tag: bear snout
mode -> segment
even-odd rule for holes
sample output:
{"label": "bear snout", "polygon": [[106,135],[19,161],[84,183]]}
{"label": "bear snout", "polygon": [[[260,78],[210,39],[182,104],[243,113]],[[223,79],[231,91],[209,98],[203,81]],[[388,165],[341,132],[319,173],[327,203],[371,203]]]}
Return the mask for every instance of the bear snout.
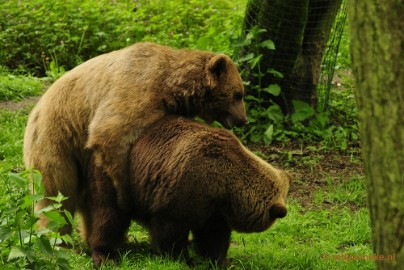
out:
{"label": "bear snout", "polygon": [[239,117],[231,114],[232,113],[227,112],[225,115],[224,120],[222,121],[220,121],[225,127],[229,129],[235,127],[241,127],[249,122],[246,116],[244,115]]}
{"label": "bear snout", "polygon": [[241,117],[243,118],[237,118],[234,122],[234,126],[239,127],[241,127],[247,124],[248,122],[248,120],[246,116]]}
{"label": "bear snout", "polygon": [[287,214],[287,210],[285,206],[280,204],[275,204],[270,208],[269,213],[270,211],[270,216],[275,219],[276,218],[284,218]]}

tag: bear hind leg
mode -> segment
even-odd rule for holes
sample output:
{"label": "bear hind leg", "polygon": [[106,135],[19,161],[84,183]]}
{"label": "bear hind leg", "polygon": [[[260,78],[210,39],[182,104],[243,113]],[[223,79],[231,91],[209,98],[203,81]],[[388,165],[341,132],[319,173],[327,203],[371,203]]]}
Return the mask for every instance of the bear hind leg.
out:
{"label": "bear hind leg", "polygon": [[[38,211],[51,205],[57,203],[54,201],[47,198],[50,197],[56,197],[59,192],[68,198],[62,202],[62,210],[68,210],[73,216],[76,210],[79,190],[78,187],[78,169],[76,163],[66,159],[67,154],[64,153],[60,155],[54,155],[53,158],[59,162],[50,162],[46,161],[42,162],[37,162],[39,166],[35,166],[42,172],[42,181],[45,190],[44,194],[45,198],[37,203],[34,210]],[[48,227],[49,220],[45,215],[41,214],[38,225],[39,229]],[[72,229],[72,226],[66,218],[67,224],[58,230],[62,235],[71,233]]]}

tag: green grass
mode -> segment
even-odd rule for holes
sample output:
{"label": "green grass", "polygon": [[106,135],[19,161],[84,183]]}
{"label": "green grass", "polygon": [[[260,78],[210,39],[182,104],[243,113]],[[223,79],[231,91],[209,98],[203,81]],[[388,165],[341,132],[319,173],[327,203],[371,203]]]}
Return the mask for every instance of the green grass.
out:
{"label": "green grass", "polygon": [[27,96],[32,96],[39,95],[43,90],[43,85],[41,80],[37,78],[28,76],[24,76],[14,75],[4,71],[0,67],[0,101],[20,100]]}
{"label": "green grass", "polygon": [[288,216],[274,225],[271,229],[264,233],[247,235],[243,234],[235,234],[234,238],[235,244],[231,249],[229,255],[234,257],[237,261],[236,265],[242,269],[357,269],[372,269],[372,263],[359,261],[343,261],[324,259],[327,255],[331,256],[344,253],[365,254],[371,253],[367,242],[370,236],[368,212],[365,208],[353,213],[347,208],[328,210],[309,211],[302,214],[299,204],[293,203],[289,205]]}
{"label": "green grass", "polygon": [[23,166],[22,159],[22,152],[23,138],[24,128],[26,124],[28,117],[28,110],[24,109],[12,112],[7,110],[0,110],[0,172],[10,171],[11,169],[20,168]]}

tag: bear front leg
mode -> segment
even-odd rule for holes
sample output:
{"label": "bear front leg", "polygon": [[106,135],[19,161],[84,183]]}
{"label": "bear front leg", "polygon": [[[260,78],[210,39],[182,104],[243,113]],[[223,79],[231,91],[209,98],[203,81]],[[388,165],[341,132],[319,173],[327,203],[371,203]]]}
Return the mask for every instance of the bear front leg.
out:
{"label": "bear front leg", "polygon": [[169,255],[176,259],[183,258],[188,264],[189,260],[188,247],[188,242],[189,228],[180,223],[176,222],[169,222],[165,219],[153,218],[150,223],[148,227],[150,234],[151,238],[151,242],[154,249],[161,254]]}
{"label": "bear front leg", "polygon": [[208,258],[213,262],[215,262],[219,265],[223,266],[227,263],[226,259],[229,246],[230,242],[231,230],[225,221],[223,217],[213,217],[208,220],[201,228],[192,231],[194,240],[194,242],[197,253],[206,258]]}

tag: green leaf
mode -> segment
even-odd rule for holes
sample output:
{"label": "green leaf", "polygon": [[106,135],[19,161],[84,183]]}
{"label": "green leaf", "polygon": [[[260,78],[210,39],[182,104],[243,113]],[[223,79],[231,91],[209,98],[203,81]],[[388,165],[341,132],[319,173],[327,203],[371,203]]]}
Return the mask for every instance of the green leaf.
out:
{"label": "green leaf", "polygon": [[247,95],[245,98],[246,101],[252,101],[261,102],[261,99],[258,98],[252,95]]}
{"label": "green leaf", "polygon": [[273,41],[268,39],[268,40],[263,41],[260,45],[262,45],[260,46],[266,48],[270,50],[275,50],[275,45]]}
{"label": "green leaf", "polygon": [[269,68],[267,71],[267,73],[274,75],[274,77],[278,78],[282,78],[284,77],[282,73],[272,68]]}
{"label": "green leaf", "polygon": [[254,143],[256,143],[260,141],[261,141],[262,137],[262,134],[256,133],[252,133],[250,136],[250,140]]}
{"label": "green leaf", "polygon": [[[65,196],[60,192],[57,193],[59,194],[55,197],[47,197],[47,198],[56,202],[59,203],[69,198]],[[57,208],[59,208],[58,206]]]}
{"label": "green leaf", "polygon": [[72,224],[74,223],[74,219],[70,212],[65,209],[66,210],[63,210],[64,213],[69,223]]}
{"label": "green leaf", "polygon": [[281,90],[280,86],[277,84],[272,84],[267,87],[262,89],[263,91],[273,95],[276,96],[278,96],[280,94]]}
{"label": "green leaf", "polygon": [[59,237],[63,240],[64,243],[69,243],[73,245],[74,242],[72,237],[68,234],[66,234]]}
{"label": "green leaf", "polygon": [[266,110],[267,116],[270,119],[276,123],[280,123],[280,122],[284,121],[285,116],[284,115],[282,111],[282,110],[279,105],[275,104],[273,104]]}
{"label": "green leaf", "polygon": [[43,214],[47,217],[48,217],[49,220],[52,221],[56,222],[60,224],[66,224],[66,220],[65,219],[60,213],[55,211],[50,211],[52,212],[44,212]]}
{"label": "green leaf", "polygon": [[40,209],[34,213],[39,214],[44,213],[52,211],[56,209],[55,205],[50,205],[44,208]]}
{"label": "green leaf", "polygon": [[33,203],[33,201],[31,195],[25,195],[23,199],[22,197],[22,204],[19,206],[23,209],[24,209],[32,205]]}
{"label": "green leaf", "polygon": [[238,59],[238,63],[239,61],[240,63],[248,61],[254,58],[254,54],[252,53],[250,53],[245,56]]}
{"label": "green leaf", "polygon": [[315,114],[315,112],[313,108],[307,103],[299,100],[293,100],[292,103],[294,108],[294,112],[291,117],[292,122],[294,123],[301,122],[307,119]]}
{"label": "green leaf", "polygon": [[274,131],[273,125],[270,125],[267,129],[264,134],[264,143],[266,144],[270,144],[272,142]]}
{"label": "green leaf", "polygon": [[74,269],[70,266],[68,258],[64,258],[60,256],[59,256],[56,262],[60,269],[65,270],[67,270]]}
{"label": "green leaf", "polygon": [[25,251],[21,248],[17,246],[13,246],[15,247],[12,247],[8,257],[8,261],[9,261],[20,258],[26,257],[26,255]]}
{"label": "green leaf", "polygon": [[8,175],[9,179],[19,186],[20,187],[25,188],[27,185],[27,179],[18,174],[13,173],[9,173]]}
{"label": "green leaf", "polygon": [[0,242],[3,242],[10,238],[11,234],[12,234],[12,230],[8,227],[0,227]]}
{"label": "green leaf", "polygon": [[251,66],[251,68],[254,68],[260,61],[263,55],[261,54],[249,60],[249,62]]}
{"label": "green leaf", "polygon": [[39,248],[40,251],[45,254],[50,255],[52,254],[52,250],[53,251],[48,238],[43,235],[42,235],[37,239],[36,243]]}

